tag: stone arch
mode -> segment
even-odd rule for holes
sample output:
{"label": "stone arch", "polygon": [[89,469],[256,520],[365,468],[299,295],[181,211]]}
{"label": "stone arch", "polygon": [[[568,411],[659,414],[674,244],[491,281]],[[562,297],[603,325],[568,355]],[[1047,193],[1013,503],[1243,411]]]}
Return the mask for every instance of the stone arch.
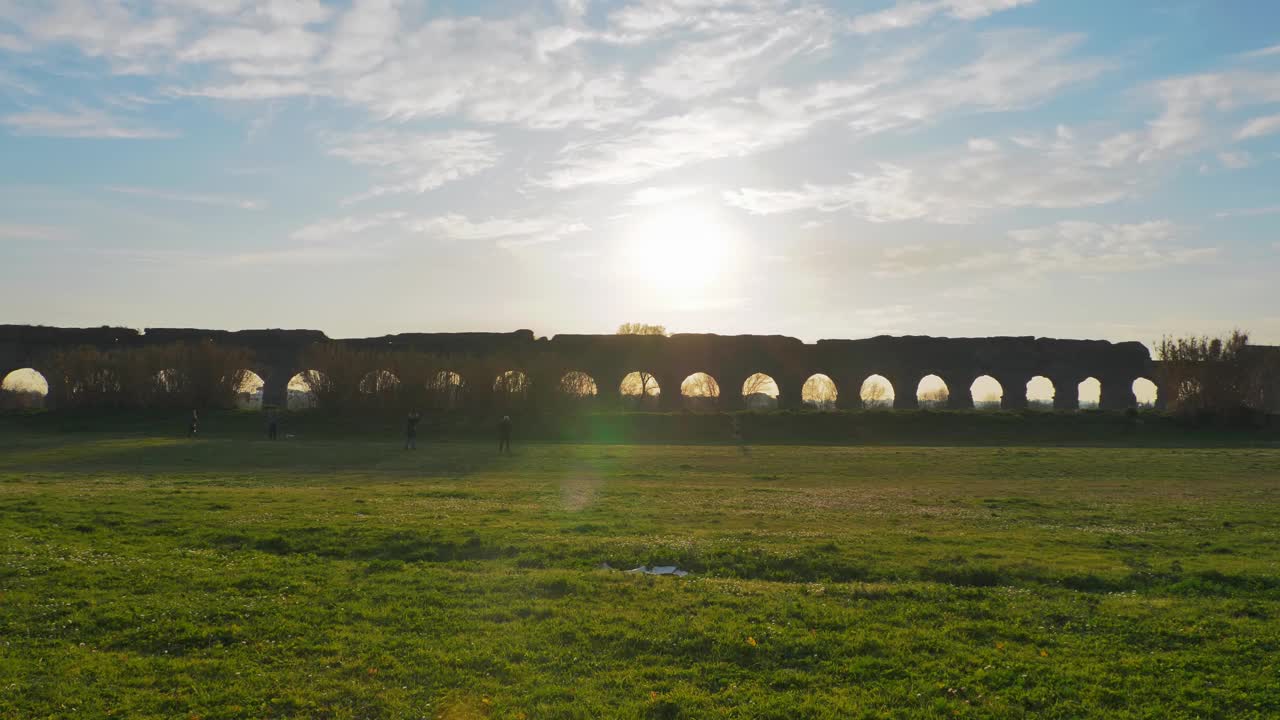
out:
{"label": "stone arch", "polygon": [[942,409],[948,407],[950,396],[950,390],[945,381],[939,375],[931,374],[923,377],[918,383],[916,391],[918,406],[923,409]]}
{"label": "stone arch", "polygon": [[713,376],[704,372],[695,372],[686,377],[682,382],[680,389],[684,407],[693,410],[713,410],[717,408],[720,391],[719,385]]}
{"label": "stone arch", "polygon": [[1077,384],[1078,402],[1079,409],[1098,409],[1101,404],[1101,400],[1102,386],[1100,380],[1094,377],[1089,377]]}
{"label": "stone arch", "polygon": [[659,407],[659,399],[662,391],[657,379],[653,374],[642,370],[629,372],[622,380],[619,386],[619,392],[625,405],[634,409],[655,410]]}
{"label": "stone arch", "polygon": [[532,384],[528,375],[523,370],[508,370],[499,374],[494,380],[493,389],[495,401],[501,408],[516,408],[523,407],[528,401]]}
{"label": "stone arch", "polygon": [[559,390],[562,395],[575,399],[589,399],[598,396],[598,389],[595,380],[586,372],[575,370],[564,373],[559,382]]}
{"label": "stone arch", "polygon": [[754,373],[743,382],[742,395],[745,408],[749,410],[769,410],[778,408],[779,389],[776,382],[770,375],[763,373]]}
{"label": "stone arch", "polygon": [[392,371],[385,369],[376,369],[367,373],[362,377],[357,385],[357,389],[361,396],[368,402],[382,406],[394,404],[398,399],[402,384],[398,376]]}
{"label": "stone arch", "polygon": [[1001,408],[1004,394],[1003,386],[993,377],[989,375],[982,375],[975,379],[970,387],[975,409],[982,410],[995,410]]}
{"label": "stone arch", "polygon": [[860,396],[863,406],[868,409],[890,409],[894,406],[896,395],[893,384],[884,376],[879,374],[872,374],[863,381],[860,387]]}
{"label": "stone arch", "polygon": [[833,379],[826,374],[818,373],[809,377],[802,386],[801,395],[802,403],[807,407],[818,410],[836,410],[839,396],[837,385]]}
{"label": "stone arch", "polygon": [[1139,377],[1134,380],[1131,385],[1135,401],[1136,407],[1146,409],[1156,408],[1159,403],[1159,389],[1156,383],[1150,379],[1145,377]]}
{"label": "stone arch", "polygon": [[46,407],[50,388],[49,383],[45,375],[32,367],[14,369],[0,378],[0,409],[40,409]]}
{"label": "stone arch", "polygon": [[317,370],[302,370],[291,376],[286,386],[286,408],[290,410],[299,410],[314,409],[320,405],[320,397],[328,383],[328,379],[325,374]]}
{"label": "stone arch", "polygon": [[1056,387],[1051,379],[1042,375],[1038,375],[1031,378],[1026,385],[1026,400],[1029,409],[1048,410],[1055,408]]}
{"label": "stone arch", "polygon": [[265,386],[265,380],[256,372],[249,369],[244,369],[238,386],[235,390],[234,404],[237,409],[250,410],[261,410],[264,403],[263,398]]}
{"label": "stone arch", "polygon": [[455,410],[461,408],[463,404],[466,386],[465,381],[461,374],[451,370],[444,369],[437,372],[427,383],[427,399],[430,406],[437,409],[448,410]]}

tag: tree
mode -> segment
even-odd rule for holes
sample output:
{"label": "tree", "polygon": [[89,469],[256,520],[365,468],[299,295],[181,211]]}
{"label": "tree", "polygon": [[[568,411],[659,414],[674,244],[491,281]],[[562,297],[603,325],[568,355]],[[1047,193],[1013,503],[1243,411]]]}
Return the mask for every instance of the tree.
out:
{"label": "tree", "polygon": [[664,326],[639,323],[632,323],[628,322],[620,325],[616,334],[623,335],[667,336],[669,334]]}
{"label": "tree", "polygon": [[864,407],[869,408],[875,408],[886,407],[888,404],[888,391],[884,384],[876,380],[872,380],[864,384],[861,393],[861,397]]}
{"label": "tree", "polygon": [[[642,404],[649,398],[659,394],[660,389],[654,377],[646,371],[637,371],[626,376],[622,382],[621,393],[626,396],[638,396],[638,403]],[[616,335],[668,336],[665,326],[640,323],[632,323],[628,322],[620,325],[617,331]]]}
{"label": "tree", "polygon": [[918,402],[920,406],[928,408],[938,408],[945,407],[949,399],[949,390],[944,387],[940,387],[920,394],[918,398]]}
{"label": "tree", "polygon": [[560,385],[560,391],[567,396],[578,398],[591,397],[597,395],[597,387],[593,378],[586,373],[579,371],[570,371],[561,378]]}
{"label": "tree", "polygon": [[1263,406],[1264,385],[1268,367],[1261,355],[1247,352],[1249,333],[1236,329],[1227,336],[1218,338],[1188,336],[1180,338],[1165,336],[1156,344],[1156,356],[1161,361],[1157,372],[1159,391],[1172,411],[1188,414],[1204,411],[1228,411],[1248,407],[1259,408]]}
{"label": "tree", "polygon": [[805,404],[817,409],[828,410],[836,408],[837,390],[834,382],[828,377],[824,375],[814,375],[807,380],[802,388],[802,400]]}

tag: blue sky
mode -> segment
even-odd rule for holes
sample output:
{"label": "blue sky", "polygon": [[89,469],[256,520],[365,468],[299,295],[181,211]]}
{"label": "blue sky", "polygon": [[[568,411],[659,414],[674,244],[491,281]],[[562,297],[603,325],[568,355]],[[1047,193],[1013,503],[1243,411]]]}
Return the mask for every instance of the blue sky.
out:
{"label": "blue sky", "polygon": [[1280,4],[1251,0],[1151,3],[1080,0],[682,0],[422,3],[405,0],[0,0],[0,304],[5,322],[83,325],[318,328],[338,337],[422,331],[533,329],[540,334],[610,331],[623,321],[659,322],[676,331],[783,333],[809,340],[882,334],[1021,335],[1152,340],[1163,334],[1251,329],[1257,342],[1280,343]]}

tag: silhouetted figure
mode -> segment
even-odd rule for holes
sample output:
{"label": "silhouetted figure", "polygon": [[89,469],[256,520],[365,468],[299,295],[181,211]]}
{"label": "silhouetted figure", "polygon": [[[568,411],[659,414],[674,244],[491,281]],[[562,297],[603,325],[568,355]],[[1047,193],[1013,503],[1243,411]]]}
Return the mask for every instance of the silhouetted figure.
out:
{"label": "silhouetted figure", "polygon": [[198,432],[198,414],[196,410],[193,410],[190,419],[188,429],[188,438],[193,438],[197,436]]}
{"label": "silhouetted figure", "polygon": [[278,429],[278,417],[274,411],[268,415],[268,438],[273,441],[277,439]]}
{"label": "silhouetted figure", "polygon": [[749,450],[745,442],[744,436],[741,425],[740,418],[735,415],[732,419],[732,433],[734,441],[739,447],[742,454],[748,454]]}
{"label": "silhouetted figure", "polygon": [[412,449],[416,450],[416,442],[417,426],[420,420],[420,415],[416,410],[409,413],[406,422],[406,442],[405,449],[408,450]]}
{"label": "silhouetted figure", "polygon": [[511,440],[513,423],[510,416],[504,416],[499,424],[499,450],[500,454],[505,450],[506,454],[511,454]]}

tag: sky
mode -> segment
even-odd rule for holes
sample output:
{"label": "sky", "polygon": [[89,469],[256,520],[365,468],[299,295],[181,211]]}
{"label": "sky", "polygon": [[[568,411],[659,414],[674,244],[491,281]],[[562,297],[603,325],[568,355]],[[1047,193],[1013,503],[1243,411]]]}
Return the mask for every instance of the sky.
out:
{"label": "sky", "polygon": [[1250,329],[1256,342],[1280,344],[1280,3],[1252,0],[1166,2],[1071,0],[680,0],[507,2],[379,0],[0,0],[0,322],[90,326],[320,329],[337,338],[415,332],[534,330],[539,335],[611,332],[624,321],[664,324],[671,331],[783,334],[810,340],[881,335],[1022,335],[1152,341],[1164,335]]}

